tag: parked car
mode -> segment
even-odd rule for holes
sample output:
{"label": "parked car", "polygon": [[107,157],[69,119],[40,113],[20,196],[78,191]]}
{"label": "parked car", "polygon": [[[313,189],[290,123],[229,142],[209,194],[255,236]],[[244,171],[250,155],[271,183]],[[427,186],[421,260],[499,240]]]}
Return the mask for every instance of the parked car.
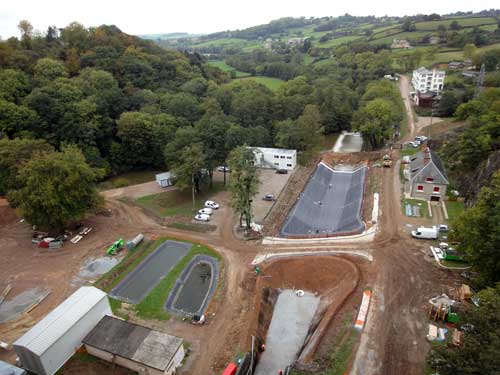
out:
{"label": "parked car", "polygon": [[266,194],[262,199],[265,201],[272,201],[276,200],[275,196],[272,194]]}
{"label": "parked car", "polygon": [[423,136],[417,136],[415,137],[415,141],[419,141],[420,143],[425,142],[428,138],[428,137],[421,135]]}
{"label": "parked car", "polygon": [[212,201],[206,201],[204,206],[206,207],[204,208],[218,209],[220,206],[216,202]]}
{"label": "parked car", "polygon": [[435,226],[431,228],[421,227],[419,227],[415,230],[411,232],[412,237],[419,239],[437,239],[438,237],[438,230]]}
{"label": "parked car", "polygon": [[217,171],[222,172],[230,173],[230,168],[227,166],[219,166],[218,168],[217,166]]}
{"label": "parked car", "polygon": [[288,170],[284,169],[277,169],[276,172],[278,174],[288,174]]}
{"label": "parked car", "polygon": [[411,161],[410,156],[406,155],[404,156],[403,156],[402,160],[402,164],[409,164]]}
{"label": "parked car", "polygon": [[414,148],[418,148],[420,146],[420,142],[418,141],[412,141],[408,143],[409,146]]}
{"label": "parked car", "polygon": [[439,225],[439,232],[448,232],[449,228],[448,229],[448,225],[444,224],[440,224],[442,225]]}
{"label": "parked car", "polygon": [[194,218],[195,220],[200,221],[204,221],[208,222],[210,220],[210,216],[205,214],[199,214],[201,213],[197,214]]}
{"label": "parked car", "polygon": [[213,210],[212,208],[208,208],[206,207],[201,209],[197,212],[200,214],[208,215],[212,215],[213,214]]}

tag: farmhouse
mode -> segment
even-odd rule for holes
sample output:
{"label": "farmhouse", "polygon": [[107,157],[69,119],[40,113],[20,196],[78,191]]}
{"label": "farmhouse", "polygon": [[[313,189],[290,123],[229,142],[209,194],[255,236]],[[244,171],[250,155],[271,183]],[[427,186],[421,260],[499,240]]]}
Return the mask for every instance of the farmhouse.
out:
{"label": "farmhouse", "polygon": [[255,165],[260,168],[266,168],[279,169],[292,170],[296,167],[297,159],[297,154],[296,150],[284,149],[271,148],[255,147],[250,147],[253,151],[255,158]]}
{"label": "farmhouse", "polygon": [[408,49],[412,48],[408,40],[404,39],[394,39],[391,45],[391,49]]}
{"label": "farmhouse", "polygon": [[89,334],[83,340],[88,353],[104,360],[135,371],[140,374],[157,375],[170,375],[176,373],[176,369],[180,366],[185,354],[182,339],[110,316],[105,316]]}
{"label": "farmhouse", "polygon": [[410,194],[413,198],[417,198],[435,201],[440,201],[446,194],[446,190],[449,183],[442,161],[434,152],[428,148],[419,152],[410,159],[409,171],[410,173]]}
{"label": "farmhouse", "polygon": [[163,172],[165,173],[157,174],[156,177],[156,181],[160,187],[167,187],[173,185],[173,175],[169,172]]}
{"label": "farmhouse", "polygon": [[435,69],[431,70],[421,67],[413,71],[412,79],[412,83],[413,87],[416,92],[425,93],[429,91],[440,93],[444,87],[445,72],[440,70]]}
{"label": "farmhouse", "polygon": [[83,339],[106,314],[112,314],[106,293],[94,287],[81,287],[14,343],[13,346],[21,362],[22,367],[38,375],[51,375],[57,372],[82,344]]}

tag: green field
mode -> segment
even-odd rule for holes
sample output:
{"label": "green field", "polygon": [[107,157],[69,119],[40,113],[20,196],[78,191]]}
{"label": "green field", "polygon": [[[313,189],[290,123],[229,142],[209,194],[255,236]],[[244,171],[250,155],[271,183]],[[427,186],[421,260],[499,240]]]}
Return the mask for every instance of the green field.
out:
{"label": "green field", "polygon": [[333,39],[323,43],[317,43],[316,46],[322,48],[329,48],[337,46],[343,44],[362,38],[361,36],[355,35],[349,35],[351,36],[346,36]]}
{"label": "green field", "polygon": [[203,42],[196,44],[195,44],[191,47],[196,48],[202,48],[206,47],[223,46],[227,47],[228,46],[240,46],[248,42],[246,41],[248,40],[237,38],[218,38],[220,39],[216,39]]}
{"label": "green field", "polygon": [[412,40],[424,38],[427,35],[431,34],[430,32],[422,31],[415,31],[413,32],[403,32],[380,38],[375,38],[370,41],[370,44],[388,44],[392,43],[394,39],[406,39],[410,41]]}
{"label": "green field", "polygon": [[236,75],[237,78],[247,77],[251,75],[250,74],[245,72],[240,71],[226,64],[224,60],[210,60],[212,61],[208,61],[208,64],[212,66],[216,67],[226,72],[229,72],[234,71]]}
{"label": "green field", "polygon": [[488,24],[498,24],[494,17],[473,17],[469,18],[451,18],[443,20],[430,21],[424,22],[419,22],[415,23],[416,30],[436,30],[441,25],[445,25],[447,28],[453,21],[457,21],[462,27],[471,27],[483,25]]}
{"label": "green field", "polygon": [[254,76],[252,77],[237,78],[239,79],[252,80],[263,85],[267,87],[271,90],[274,91],[280,88],[281,86],[285,81],[281,80],[282,79],[268,77],[260,76]]}
{"label": "green field", "polygon": [[[135,203],[143,207],[157,216],[162,217],[174,216],[178,215],[185,216],[193,216],[192,205],[191,191],[170,190],[162,193],[150,195],[138,198]],[[209,199],[214,196],[217,192],[221,191],[223,187],[221,183],[214,183],[213,188],[202,187],[202,192],[195,196],[195,206],[196,210],[203,208],[205,200]]]}

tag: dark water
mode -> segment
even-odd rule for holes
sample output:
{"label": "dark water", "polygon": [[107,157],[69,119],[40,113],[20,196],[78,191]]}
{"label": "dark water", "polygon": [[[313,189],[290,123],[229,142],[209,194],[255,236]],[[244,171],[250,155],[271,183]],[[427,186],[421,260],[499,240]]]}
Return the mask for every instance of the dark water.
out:
{"label": "dark water", "polygon": [[171,270],[189,251],[192,246],[191,244],[173,241],[168,240],[160,246],[144,260],[113,289],[110,294],[112,297],[134,303],[140,302]]}
{"label": "dark water", "polygon": [[181,289],[173,307],[176,309],[195,314],[201,307],[209,291],[212,278],[212,269],[210,265],[206,263],[198,263],[192,270]]}

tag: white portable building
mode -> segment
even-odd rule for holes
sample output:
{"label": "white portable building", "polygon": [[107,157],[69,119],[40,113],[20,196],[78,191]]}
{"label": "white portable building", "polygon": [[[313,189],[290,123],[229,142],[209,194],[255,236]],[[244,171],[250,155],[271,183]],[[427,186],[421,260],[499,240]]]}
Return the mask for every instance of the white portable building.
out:
{"label": "white portable building", "polygon": [[257,147],[250,147],[254,153],[255,159],[255,165],[260,168],[283,169],[288,170],[292,170],[296,167],[297,161],[297,154],[296,150],[286,149],[271,148]]}
{"label": "white portable building", "polygon": [[106,293],[94,287],[85,286],[76,291],[15,342],[13,346],[21,362],[22,367],[29,371],[39,375],[51,375],[57,372],[82,344],[83,339],[99,322],[106,315],[112,315],[112,313]]}
{"label": "white portable building", "polygon": [[156,176],[156,180],[159,186],[163,188],[163,187],[167,187],[173,185],[173,175],[169,172],[163,172],[165,173],[157,174]]}

